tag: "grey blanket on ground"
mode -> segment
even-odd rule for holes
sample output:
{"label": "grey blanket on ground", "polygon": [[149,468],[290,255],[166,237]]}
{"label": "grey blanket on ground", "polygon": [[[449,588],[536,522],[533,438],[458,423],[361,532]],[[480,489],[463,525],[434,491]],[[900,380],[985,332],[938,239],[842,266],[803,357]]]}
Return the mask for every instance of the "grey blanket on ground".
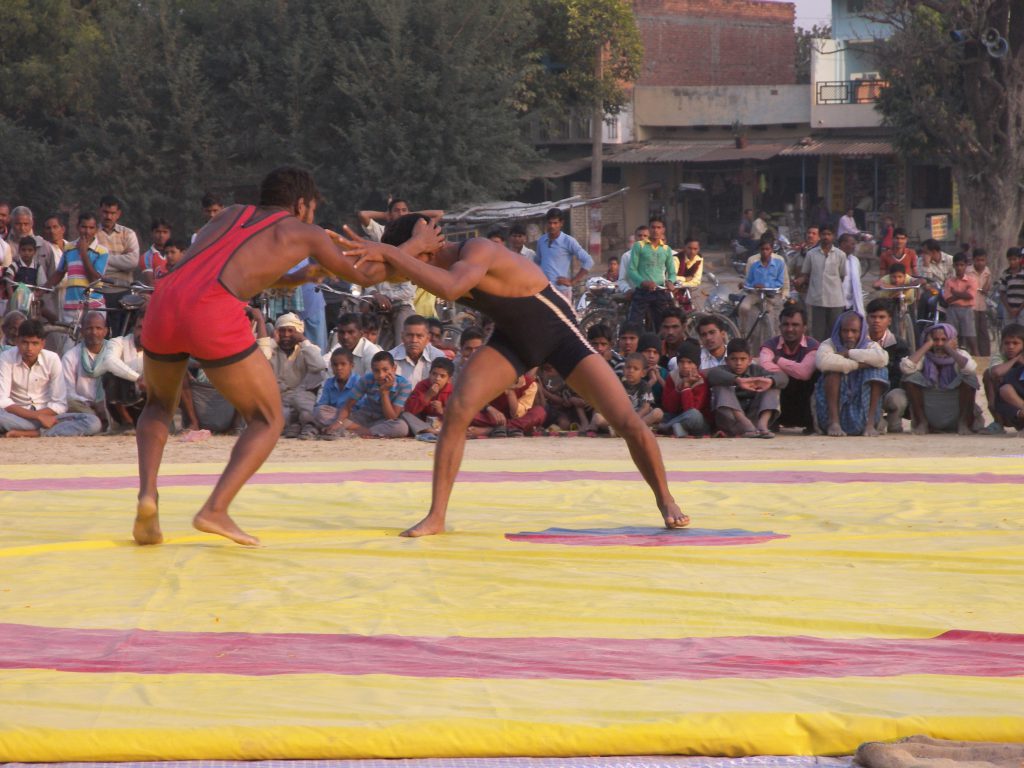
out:
{"label": "grey blanket on ground", "polygon": [[914,736],[892,743],[870,742],[859,746],[854,762],[867,768],[1021,768],[1024,764],[1024,744],[1012,743],[955,741],[935,739],[925,736]]}

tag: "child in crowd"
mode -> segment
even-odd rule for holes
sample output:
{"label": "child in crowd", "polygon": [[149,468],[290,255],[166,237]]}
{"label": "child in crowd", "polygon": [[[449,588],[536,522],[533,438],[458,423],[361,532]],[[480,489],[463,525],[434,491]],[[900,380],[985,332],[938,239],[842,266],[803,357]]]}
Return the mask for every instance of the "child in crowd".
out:
{"label": "child in crowd", "polygon": [[170,225],[165,219],[159,218],[152,221],[150,229],[151,237],[151,246],[140,256],[138,267],[143,282],[152,285],[155,275],[165,269],[166,261],[164,251],[171,238],[171,230]]}
{"label": "child in crowd", "polygon": [[[179,263],[188,247],[188,244],[181,240],[175,239],[170,239],[165,243],[163,254],[165,261],[166,268],[174,267]],[[157,278],[161,277],[162,272],[158,271],[153,275]]]}
{"label": "child in crowd", "polygon": [[597,324],[587,329],[587,338],[594,350],[606,360],[619,378],[621,378],[625,359],[613,348],[611,328],[604,324]]}
{"label": "child in crowd", "polygon": [[493,400],[473,420],[469,429],[469,435],[474,436],[509,437],[523,437],[543,427],[546,416],[546,409],[538,400],[539,386],[536,379],[537,369],[531,369],[517,379],[514,385]]}
{"label": "child in crowd", "polygon": [[546,414],[545,425],[549,425],[549,431],[556,432],[567,430],[574,426],[577,430],[582,424],[589,424],[586,412],[586,402],[573,391],[550,364],[546,363],[540,367],[540,396],[546,406]]}
{"label": "child in crowd", "polygon": [[361,325],[363,337],[371,344],[378,345],[378,340],[381,328],[381,320],[374,312],[362,313],[361,320]]}
{"label": "child in crowd", "polygon": [[983,375],[983,383],[989,410],[995,420],[982,431],[987,434],[1003,434],[1006,426],[1023,426],[1005,418],[1006,407],[1001,407],[1001,388],[1012,368],[1019,364],[1024,365],[1024,324],[1013,323],[1003,327],[1000,350],[991,356],[989,366]]}
{"label": "child in crowd", "polygon": [[[625,358],[622,381],[625,390],[630,399],[634,409],[648,427],[653,429],[662,421],[663,415],[661,408],[656,407],[656,401],[646,375],[648,363],[643,354],[634,353]],[[605,429],[610,427],[603,417],[595,413],[592,426],[596,429]]]}
{"label": "child in crowd", "polygon": [[1024,319],[1021,315],[1021,311],[1024,306],[1024,270],[1021,265],[1022,259],[1021,249],[1012,247],[1007,250],[1006,257],[1008,265],[1000,279],[1000,296],[1003,312],[1003,326],[1012,323],[1021,323]]}
{"label": "child in crowd", "polygon": [[660,428],[662,432],[673,434],[678,437],[707,435],[712,423],[712,414],[710,404],[710,390],[703,375],[699,369],[700,357],[700,345],[690,340],[685,340],[680,347],[676,359],[676,368],[672,370],[666,380],[662,396],[662,406],[665,416]]}
{"label": "child in crowd", "polygon": [[975,276],[967,273],[968,259],[966,253],[960,252],[953,257],[954,274],[945,281],[942,294],[947,303],[946,320],[955,330],[962,343],[972,355],[977,355],[976,333],[974,318],[974,308],[978,293],[978,282]]}
{"label": "child in crowd", "polygon": [[[0,274],[4,280],[0,285],[0,298],[6,297],[8,301],[8,308],[29,315],[32,302],[32,292],[28,287],[45,285],[48,277],[40,260],[36,258],[37,246],[35,238],[31,236],[24,236],[18,243],[17,254]],[[16,285],[11,285],[7,280],[13,281]]]}
{"label": "child in crowd", "polygon": [[608,260],[608,265],[606,271],[603,275],[604,278],[614,283],[618,283],[619,265],[619,258],[615,256],[611,256]]}
{"label": "child in crowd", "polygon": [[627,321],[621,325],[618,340],[618,351],[620,356],[624,358],[639,351],[638,346],[640,337],[643,333],[643,327],[640,323]]}
{"label": "child in crowd", "polygon": [[440,431],[440,422],[443,417],[446,404],[453,390],[451,381],[455,371],[454,363],[446,358],[437,358],[432,361],[428,377],[417,383],[406,402],[402,418],[409,426],[411,433],[419,439],[431,442],[435,442]]}
{"label": "child in crowd", "polygon": [[637,351],[641,354],[645,361],[645,368],[644,375],[656,403],[661,403],[662,395],[668,370],[659,364],[662,354],[662,340],[656,333],[644,333],[640,338]]}
{"label": "child in crowd", "polygon": [[972,253],[971,264],[967,269],[967,274],[974,276],[978,284],[978,291],[974,304],[974,314],[977,350],[979,356],[987,357],[991,355],[991,342],[989,334],[989,322],[987,301],[992,289],[993,278],[990,270],[987,265],[987,251],[983,248],[975,248]]}
{"label": "child in crowd", "polygon": [[380,351],[371,359],[371,372],[358,379],[352,387],[352,395],[342,407],[339,418],[344,429],[355,434],[379,437],[403,437],[408,435],[409,427],[401,418],[405,403],[412,389],[407,379],[397,373],[395,361],[390,352]]}
{"label": "child in crowd", "polygon": [[344,432],[342,414],[343,406],[353,397],[353,386],[357,378],[353,375],[354,357],[353,352],[343,347],[337,347],[331,354],[329,363],[333,376],[324,383],[315,407],[314,417],[320,433],[320,438],[331,440],[341,437]]}
{"label": "child in crowd", "polygon": [[903,263],[897,262],[890,265],[888,272],[873,284],[875,289],[901,288],[906,287],[903,291],[899,292],[888,290],[879,292],[872,297],[885,300],[892,307],[892,315],[897,316],[896,308],[898,304],[898,298],[902,294],[907,310],[913,318],[916,301],[916,283],[909,278],[906,267]]}
{"label": "child in crowd", "polygon": [[707,382],[712,388],[716,423],[727,435],[769,439],[775,437],[770,428],[772,420],[778,417],[780,410],[780,390],[788,384],[788,376],[781,371],[768,373],[758,364],[752,362],[749,347],[745,339],[731,339],[727,346],[726,364],[706,370]]}
{"label": "child in crowd", "polygon": [[453,360],[456,355],[456,351],[453,347],[450,340],[444,336],[444,326],[439,319],[435,317],[429,317],[427,320],[429,328],[430,340],[430,344],[442,351],[449,360]]}

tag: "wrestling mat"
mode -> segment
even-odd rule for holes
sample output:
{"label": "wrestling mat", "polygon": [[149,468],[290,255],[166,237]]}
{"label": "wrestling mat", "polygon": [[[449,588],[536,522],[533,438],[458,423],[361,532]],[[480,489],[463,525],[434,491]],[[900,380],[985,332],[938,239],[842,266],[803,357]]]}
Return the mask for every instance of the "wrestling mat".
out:
{"label": "wrestling mat", "polygon": [[418,541],[396,537],[427,508],[430,472],[427,462],[268,465],[243,492],[233,512],[266,546],[247,550],[188,526],[220,467],[207,465],[170,465],[161,484],[165,545],[144,549],[129,543],[136,481],[133,467],[36,466],[0,468],[0,761],[222,760],[627,755],[831,755],[851,753],[859,743],[922,733],[946,739],[1013,741],[1024,735],[1024,480],[1019,459],[674,463],[669,464],[672,487],[693,521],[691,530],[664,531],[648,491],[628,462],[467,462],[453,496],[449,534]]}

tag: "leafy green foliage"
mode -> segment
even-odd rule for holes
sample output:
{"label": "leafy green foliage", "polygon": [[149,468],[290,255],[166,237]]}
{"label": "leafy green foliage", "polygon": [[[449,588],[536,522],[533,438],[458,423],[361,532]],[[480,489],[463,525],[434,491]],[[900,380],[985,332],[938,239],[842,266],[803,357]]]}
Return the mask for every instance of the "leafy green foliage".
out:
{"label": "leafy green foliage", "polygon": [[815,24],[809,29],[799,27],[795,29],[796,45],[795,64],[796,84],[809,84],[811,73],[811,57],[815,39],[831,38],[832,34],[832,29],[830,24],[819,25]]}

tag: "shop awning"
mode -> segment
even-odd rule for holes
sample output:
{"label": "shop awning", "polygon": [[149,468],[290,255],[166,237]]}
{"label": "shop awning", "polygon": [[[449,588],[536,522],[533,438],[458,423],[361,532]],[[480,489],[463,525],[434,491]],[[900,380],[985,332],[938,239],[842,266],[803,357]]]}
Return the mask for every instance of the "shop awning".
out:
{"label": "shop awning", "polygon": [[626,146],[621,150],[605,158],[606,162],[612,164],[683,163],[699,163],[732,162],[747,160],[766,160],[779,155],[781,151],[790,145],[791,141],[749,142],[743,147],[737,147],[734,139],[722,140],[694,141],[656,141]]}
{"label": "shop awning", "polygon": [[867,139],[861,138],[819,137],[808,137],[780,152],[781,156],[791,157],[796,156],[834,156],[854,158],[892,155],[895,153],[891,141],[875,138]]}

